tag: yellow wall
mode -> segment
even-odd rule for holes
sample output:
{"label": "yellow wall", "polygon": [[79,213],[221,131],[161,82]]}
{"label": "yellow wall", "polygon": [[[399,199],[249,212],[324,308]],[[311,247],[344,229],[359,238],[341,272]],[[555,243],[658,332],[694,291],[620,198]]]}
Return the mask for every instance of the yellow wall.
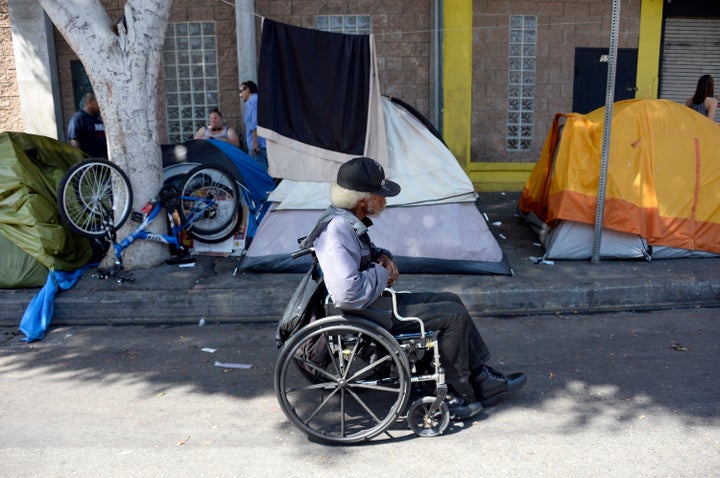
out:
{"label": "yellow wall", "polygon": [[470,154],[471,142],[472,86],[472,54],[473,24],[472,0],[445,0],[443,4],[444,31],[443,42],[443,136],[448,146],[469,176],[477,191],[521,191],[535,163],[470,162]]}
{"label": "yellow wall", "polygon": [[636,81],[638,89],[636,93],[636,98],[658,98],[658,78],[661,46],[663,0],[642,0],[641,10],[638,53],[637,77]]}
{"label": "yellow wall", "polygon": [[[473,24],[472,0],[444,0],[443,5],[444,28],[443,45],[443,135],[446,142],[472,181],[477,191],[521,191],[535,163],[474,162],[470,160],[472,99],[472,32]],[[636,98],[657,98],[662,26],[663,0],[642,0],[639,37]]]}
{"label": "yellow wall", "polygon": [[466,170],[477,192],[505,192],[522,191],[523,187],[536,163],[516,162],[471,162]]}
{"label": "yellow wall", "polygon": [[443,137],[448,146],[463,167],[466,168],[470,161],[472,94],[472,0],[444,0],[443,5],[444,33],[443,42]]}

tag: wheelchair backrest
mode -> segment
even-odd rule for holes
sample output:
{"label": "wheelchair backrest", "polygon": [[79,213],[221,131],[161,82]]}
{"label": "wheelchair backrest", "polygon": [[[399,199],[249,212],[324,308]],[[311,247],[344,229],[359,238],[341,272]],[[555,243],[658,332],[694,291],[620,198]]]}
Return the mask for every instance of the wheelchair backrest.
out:
{"label": "wheelchair backrest", "polygon": [[318,263],[314,263],[311,267],[305,274],[286,307],[277,329],[276,334],[276,339],[278,348],[292,335],[306,325],[317,319],[325,316],[323,305],[324,299],[327,293]]}

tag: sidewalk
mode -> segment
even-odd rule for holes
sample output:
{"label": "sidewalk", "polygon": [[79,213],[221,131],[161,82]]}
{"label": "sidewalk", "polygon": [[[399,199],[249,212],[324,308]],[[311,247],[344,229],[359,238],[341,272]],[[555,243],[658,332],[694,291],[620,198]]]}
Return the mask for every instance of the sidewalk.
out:
{"label": "sidewalk", "polygon": [[[452,291],[460,295],[474,316],[516,316],[542,313],[595,312],[720,306],[720,259],[679,259],[655,261],[602,261],[595,265],[587,261],[555,261],[554,265],[534,264],[528,257],[542,255],[543,251],[530,227],[515,214],[518,193],[482,193],[481,198],[491,223],[500,222],[494,229],[513,269],[514,276],[443,275],[402,275],[394,287],[399,290],[427,290]],[[165,264],[151,269],[132,271],[136,281],[119,284],[113,280],[97,280],[86,273],[71,290],[57,293],[52,325],[91,324],[123,324],[196,323],[201,319],[210,322],[234,322],[277,321],[300,279],[301,274],[242,273],[232,276],[237,258],[197,257],[196,267],[182,268]],[[28,304],[39,289],[0,290],[0,326],[17,326]]]}

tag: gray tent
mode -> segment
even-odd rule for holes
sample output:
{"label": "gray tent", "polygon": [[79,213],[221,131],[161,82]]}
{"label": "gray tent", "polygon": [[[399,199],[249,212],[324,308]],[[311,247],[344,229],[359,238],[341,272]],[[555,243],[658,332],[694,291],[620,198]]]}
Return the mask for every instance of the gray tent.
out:
{"label": "gray tent", "polygon": [[[369,231],[375,244],[392,251],[402,272],[413,273],[513,274],[504,253],[495,237],[480,206],[473,185],[443,141],[429,129],[427,121],[412,110],[385,97],[382,102],[389,157],[389,177],[401,184],[403,190],[399,196],[388,199],[388,206]],[[323,211],[329,204],[329,183],[283,180],[269,198],[273,202],[270,212],[264,217],[241,265],[243,269],[261,271],[306,271],[309,265],[309,257],[292,260],[289,254],[298,248],[297,239],[308,234]]]}

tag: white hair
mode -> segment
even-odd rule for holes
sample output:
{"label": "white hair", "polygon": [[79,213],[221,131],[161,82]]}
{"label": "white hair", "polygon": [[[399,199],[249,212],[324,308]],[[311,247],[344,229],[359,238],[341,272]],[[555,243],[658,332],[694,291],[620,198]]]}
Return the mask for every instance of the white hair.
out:
{"label": "white hair", "polygon": [[344,188],[335,183],[332,183],[330,191],[330,201],[333,206],[344,209],[351,209],[355,208],[358,202],[363,199],[368,199],[372,193],[356,191]]}

